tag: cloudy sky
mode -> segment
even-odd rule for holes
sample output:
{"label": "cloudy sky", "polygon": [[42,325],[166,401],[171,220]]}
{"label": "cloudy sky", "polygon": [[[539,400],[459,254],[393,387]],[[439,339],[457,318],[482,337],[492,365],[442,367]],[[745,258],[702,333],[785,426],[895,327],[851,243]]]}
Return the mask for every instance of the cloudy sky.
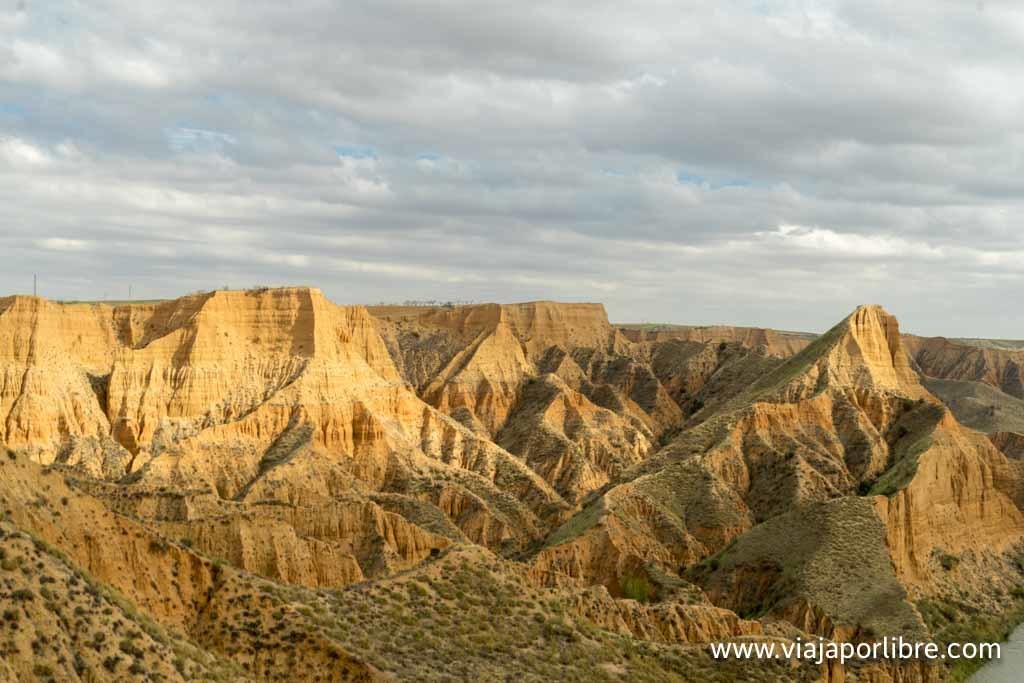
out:
{"label": "cloudy sky", "polygon": [[1018,315],[1024,250],[1024,7],[1017,2],[912,0],[847,2],[522,0],[168,1],[0,1],[0,293],[30,291],[33,272],[48,298],[78,299],[167,297],[199,289],[305,283],[319,285],[337,303],[437,298],[506,301],[541,299],[603,301],[614,321],[721,322],[821,330],[863,302],[881,303],[899,316],[905,329],[928,334],[1024,337]]}

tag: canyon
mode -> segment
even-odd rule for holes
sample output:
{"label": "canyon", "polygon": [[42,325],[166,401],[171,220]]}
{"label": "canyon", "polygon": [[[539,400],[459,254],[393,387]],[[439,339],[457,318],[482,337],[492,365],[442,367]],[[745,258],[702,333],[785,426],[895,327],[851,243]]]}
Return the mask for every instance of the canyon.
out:
{"label": "canyon", "polygon": [[875,661],[846,663],[715,661],[707,649],[710,642],[828,640],[867,643],[887,636],[940,641],[1005,632],[1024,614],[1024,352],[1011,342],[915,337],[878,305],[861,306],[823,334],[721,326],[613,325],[600,304],[542,302],[445,306],[338,306],[313,287],[203,292],[163,302],[66,304],[22,295],[0,300],[0,679],[21,680],[617,680],[940,681],[966,672],[940,663]]}

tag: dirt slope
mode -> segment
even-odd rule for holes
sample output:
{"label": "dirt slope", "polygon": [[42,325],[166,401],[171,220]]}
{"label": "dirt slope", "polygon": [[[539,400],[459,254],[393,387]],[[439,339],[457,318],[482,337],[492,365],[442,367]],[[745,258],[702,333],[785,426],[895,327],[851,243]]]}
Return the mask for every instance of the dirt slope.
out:
{"label": "dirt slope", "polygon": [[[29,297],[0,298],[0,444],[0,497],[3,552],[37,568],[4,575],[0,606],[39,632],[0,641],[10,657],[0,675],[69,678],[110,666],[125,677],[141,666],[161,677],[278,680],[446,680],[454,678],[694,680],[714,677],[765,680],[934,680],[942,670],[918,665],[826,668],[712,663],[704,646],[714,640],[821,636],[841,640],[950,633],[978,614],[1010,615],[1024,569],[1024,448],[1011,423],[995,421],[989,436],[960,425],[985,426],[942,390],[951,410],[918,377],[925,366],[1008,389],[1013,349],[956,350],[902,336],[897,321],[879,306],[862,306],[822,336],[738,328],[618,329],[599,305],[540,302],[427,308],[336,306],[314,288],[203,293],[140,306],[66,305]],[[55,611],[47,594],[59,589],[69,606]]]}

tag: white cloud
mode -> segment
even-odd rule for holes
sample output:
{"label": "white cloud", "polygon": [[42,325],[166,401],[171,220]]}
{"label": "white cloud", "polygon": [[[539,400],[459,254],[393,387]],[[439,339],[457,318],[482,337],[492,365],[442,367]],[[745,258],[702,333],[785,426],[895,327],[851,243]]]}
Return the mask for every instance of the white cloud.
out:
{"label": "white cloud", "polygon": [[[958,334],[1020,335],[998,308],[1024,254],[1024,96],[1012,86],[1024,79],[1019,53],[1024,14],[1010,3],[951,3],[938,13],[926,0],[906,0],[897,13],[875,2],[834,2],[808,10],[805,3],[581,3],[532,0],[482,11],[478,3],[375,2],[264,4],[183,0],[170,9],[156,2],[98,1],[61,6],[61,21],[37,4],[0,22],[13,29],[0,37],[0,245],[15,257],[0,275],[0,293],[24,283],[24,273],[59,263],[71,298],[96,298],[84,285],[126,277],[155,296],[226,283],[292,281],[298,273],[348,301],[415,298],[518,299],[559,298],[605,299],[614,316],[672,321],[759,323],[820,329],[861,301],[891,303],[913,329]],[[109,257],[81,265],[54,250],[90,249]]]}
{"label": "white cloud", "polygon": [[69,68],[64,57],[58,49],[42,43],[22,40],[15,40],[9,45],[10,57],[6,62],[0,61],[0,73],[11,80],[52,84],[63,84],[68,83]]}
{"label": "white cloud", "polygon": [[258,260],[264,263],[271,264],[283,265],[296,268],[306,267],[310,265],[310,260],[309,256],[302,254],[289,254],[266,253],[258,255]]}
{"label": "white cloud", "polygon": [[12,137],[0,138],[0,160],[15,166],[43,166],[50,162],[50,157],[45,151],[23,140]]}
{"label": "white cloud", "polygon": [[756,236],[767,242],[812,252],[823,258],[836,257],[862,257],[881,258],[888,257],[927,258],[931,259],[944,257],[944,250],[922,241],[914,241],[891,235],[842,233],[825,228],[783,224],[774,231],[756,233]]}
{"label": "white cloud", "polygon": [[92,248],[91,243],[85,240],[66,238],[52,237],[35,241],[36,245],[42,249],[67,252],[85,251]]}
{"label": "white cloud", "polygon": [[104,78],[146,88],[160,88],[169,85],[171,81],[170,75],[159,64],[148,59],[124,54],[112,53],[103,53],[98,55],[95,63],[98,72]]}
{"label": "white cloud", "polygon": [[225,132],[184,127],[176,127],[165,131],[166,138],[171,149],[180,152],[214,152],[223,150],[227,145],[236,145],[239,141],[232,135]]}

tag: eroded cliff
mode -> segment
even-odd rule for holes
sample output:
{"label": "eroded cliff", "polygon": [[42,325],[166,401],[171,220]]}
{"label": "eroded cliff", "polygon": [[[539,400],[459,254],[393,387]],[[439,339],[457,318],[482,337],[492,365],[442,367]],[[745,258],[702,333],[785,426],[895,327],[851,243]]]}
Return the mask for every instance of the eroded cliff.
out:
{"label": "eroded cliff", "polygon": [[[119,615],[137,607],[160,625],[143,641],[153,657],[128,654],[114,669],[150,664],[165,677],[200,675],[314,680],[326,667],[339,679],[433,678],[442,659],[455,676],[594,677],[664,680],[672,674],[842,680],[845,669],[712,663],[700,645],[723,639],[927,637],[936,633],[935,604],[998,614],[1023,578],[1024,470],[1018,433],[992,429],[990,437],[967,428],[918,379],[922,355],[881,307],[864,305],[821,337],[743,328],[678,328],[656,332],[616,329],[599,305],[543,302],[424,308],[336,306],[314,288],[202,293],[162,303],[115,306],[56,303],[30,297],[0,298],[0,441],[17,453],[0,458],[0,501],[5,509],[4,546],[26,555],[28,534],[60,553],[50,569],[77,601],[71,575],[79,568],[120,594]],[[938,669],[917,664],[851,668],[861,680],[935,680]],[[82,639],[81,627],[29,612],[59,644],[53,659],[63,673],[84,677],[58,658]],[[1004,386],[1010,362],[975,378]],[[173,662],[175,648],[194,648],[181,669]],[[566,663],[554,643],[577,659]],[[428,619],[430,632],[409,626]]]}

